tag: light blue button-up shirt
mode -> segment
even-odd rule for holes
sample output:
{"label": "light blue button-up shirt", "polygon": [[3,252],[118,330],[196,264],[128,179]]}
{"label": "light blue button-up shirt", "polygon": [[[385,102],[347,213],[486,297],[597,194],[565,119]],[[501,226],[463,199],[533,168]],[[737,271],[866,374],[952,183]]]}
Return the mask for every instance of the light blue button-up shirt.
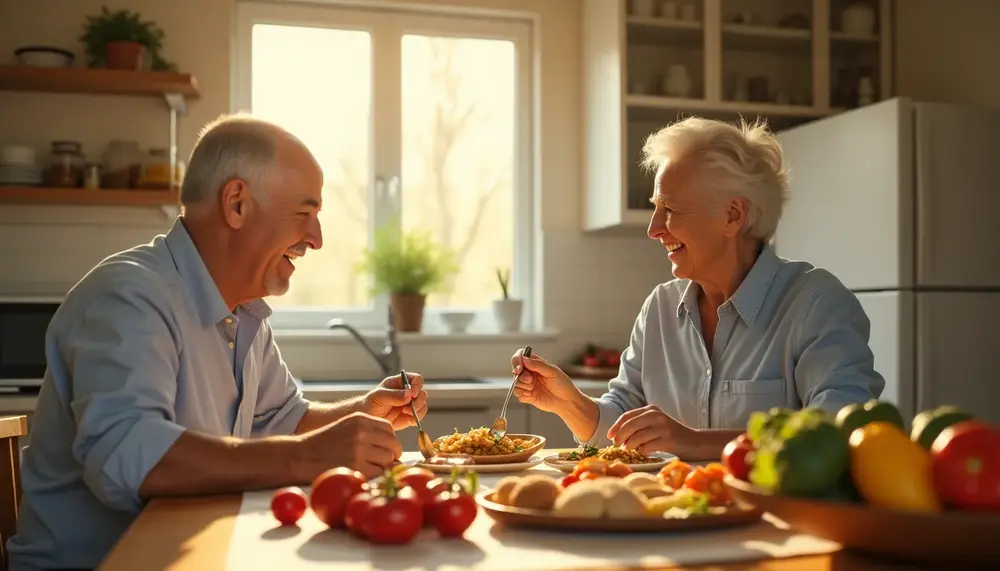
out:
{"label": "light blue button-up shirt", "polygon": [[744,429],[751,413],[777,406],[795,409],[813,405],[834,414],[844,405],[880,397],[885,381],[874,369],[874,356],[869,347],[870,322],[856,297],[832,274],[807,263],[782,259],[767,245],[734,295],[718,308],[719,319],[711,356],[703,340],[698,302],[699,286],[689,280],[676,279],[657,286],[645,301],[635,323],[628,348],[623,353],[618,376],[609,382],[609,391],[599,399],[600,421],[589,445],[607,446],[607,431],[625,411],[652,404],[691,428]]}
{"label": "light blue button-up shirt", "polygon": [[47,368],[22,465],[23,495],[17,534],[8,541],[13,571],[71,567],[95,568],[144,506],[137,492],[146,476],[184,431],[243,438],[293,433],[308,405],[280,356],[267,320],[271,310],[261,299],[229,311],[180,218],[165,236],[105,259],[69,292],[50,324],[46,337]]}

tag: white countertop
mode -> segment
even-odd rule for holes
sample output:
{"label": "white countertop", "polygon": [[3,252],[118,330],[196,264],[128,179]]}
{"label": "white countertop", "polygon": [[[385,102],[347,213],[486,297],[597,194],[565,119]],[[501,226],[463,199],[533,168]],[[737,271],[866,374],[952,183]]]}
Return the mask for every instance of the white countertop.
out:
{"label": "white countertop", "polygon": [[[461,383],[440,383],[428,382],[425,386],[430,399],[434,402],[483,401],[502,400],[509,389],[512,379],[508,377],[480,377],[477,382]],[[332,402],[362,394],[373,388],[375,383],[359,383],[347,381],[299,381],[305,396],[311,400]],[[36,395],[0,395],[0,414],[21,413],[35,411]],[[607,390],[608,381],[586,380],[574,380],[575,384],[585,393],[591,396],[599,396]]]}

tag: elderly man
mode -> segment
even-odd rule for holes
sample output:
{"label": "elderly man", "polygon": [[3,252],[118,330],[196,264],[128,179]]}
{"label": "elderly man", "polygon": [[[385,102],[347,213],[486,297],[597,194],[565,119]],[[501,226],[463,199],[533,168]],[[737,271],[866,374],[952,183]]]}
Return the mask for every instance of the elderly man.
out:
{"label": "elderly man", "polygon": [[514,391],[520,400],[561,416],[580,442],[596,445],[612,442],[641,452],[666,451],[691,460],[718,459],[725,444],[743,431],[751,413],[773,407],[818,407],[834,414],[844,405],[879,397],[885,381],[873,368],[874,358],[868,344],[870,323],[856,297],[832,274],[802,261],[788,261],[777,256],[768,242],[776,231],[787,190],[787,175],[779,142],[763,124],[739,125],[691,117],[652,134],[644,144],[644,165],[656,170],[653,212],[647,234],[666,248],[675,279],[657,286],[643,303],[621,361],[619,373],[601,399],[590,399],[577,389],[566,374],[537,355],[522,359],[519,351],[511,359],[516,371],[525,368]]}
{"label": "elderly man", "polygon": [[286,293],[297,259],[323,244],[319,219],[323,172],[302,141],[270,123],[236,115],[221,119],[204,129],[191,154],[181,194],[183,212],[166,235],[103,260],[69,292],[49,327],[46,347],[48,366],[23,464],[23,497],[17,533],[8,543],[13,570],[95,568],[151,497],[221,493],[307,483],[325,469],[345,465],[373,477],[399,458],[402,450],[394,432],[415,423],[408,404],[413,400],[420,417],[427,411],[421,376],[414,375],[411,390],[404,390],[398,377],[388,378],[366,396],[334,405],[306,401],[282,359],[267,320],[270,310],[261,297]]}

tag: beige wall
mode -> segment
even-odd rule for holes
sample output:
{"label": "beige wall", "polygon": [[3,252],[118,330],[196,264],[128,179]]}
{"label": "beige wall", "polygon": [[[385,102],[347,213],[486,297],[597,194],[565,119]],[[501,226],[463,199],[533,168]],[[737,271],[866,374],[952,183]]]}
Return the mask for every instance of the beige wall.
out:
{"label": "beige wall", "polygon": [[[493,6],[539,13],[541,25],[541,220],[544,234],[541,246],[546,324],[563,332],[556,342],[532,343],[538,351],[563,357],[589,340],[624,345],[641,302],[655,284],[669,279],[669,265],[660,248],[637,230],[635,238],[597,238],[581,236],[579,229],[580,191],[580,7],[578,0],[422,0],[423,4]],[[170,219],[156,209],[0,206],[0,293],[50,290],[61,294],[103,256],[147,240],[168,226]],[[0,92],[0,143],[28,143],[43,151],[52,139],[80,139],[86,152],[96,157],[110,138],[133,138],[144,146],[166,143],[167,116],[163,105],[155,100],[10,93]],[[201,124],[228,110],[230,82],[230,34],[233,0],[121,0],[110,6],[127,6],[160,23],[167,33],[165,56],[198,78],[203,95],[180,125],[181,154],[186,155]],[[0,60],[21,44],[53,44],[79,52],[78,37],[85,15],[98,11],[103,0],[0,0]],[[508,374],[508,356],[523,342],[509,340],[502,342],[476,342],[452,352],[426,345],[405,349],[409,368],[428,374]],[[295,373],[313,377],[336,374],[371,374],[373,364],[356,348],[346,344],[332,349],[321,343],[295,343],[289,340],[280,344]],[[334,238],[325,247],[337,247]]]}

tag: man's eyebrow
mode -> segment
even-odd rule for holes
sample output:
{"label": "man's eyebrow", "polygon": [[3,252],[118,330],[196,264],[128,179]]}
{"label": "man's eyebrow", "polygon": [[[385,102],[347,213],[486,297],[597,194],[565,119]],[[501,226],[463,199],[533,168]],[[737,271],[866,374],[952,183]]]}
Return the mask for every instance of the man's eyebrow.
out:
{"label": "man's eyebrow", "polygon": [[319,208],[320,206],[319,202],[317,200],[310,198],[308,198],[303,200],[301,204],[304,206],[309,206],[315,208]]}

